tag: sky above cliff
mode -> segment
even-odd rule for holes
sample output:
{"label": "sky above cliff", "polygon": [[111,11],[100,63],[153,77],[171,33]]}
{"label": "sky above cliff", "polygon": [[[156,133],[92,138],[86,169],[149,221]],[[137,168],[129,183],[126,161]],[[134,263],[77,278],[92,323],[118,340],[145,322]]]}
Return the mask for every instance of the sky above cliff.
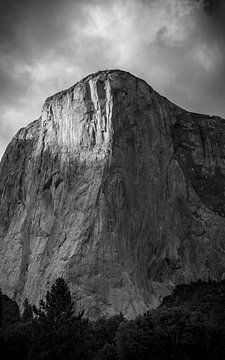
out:
{"label": "sky above cliff", "polygon": [[0,157],[11,138],[19,128],[39,117],[42,105],[46,97],[70,86],[90,73],[100,70],[117,68],[128,71],[146,80],[152,87],[175,103],[189,110],[218,115],[225,117],[225,0],[81,0],[19,0],[0,0]]}

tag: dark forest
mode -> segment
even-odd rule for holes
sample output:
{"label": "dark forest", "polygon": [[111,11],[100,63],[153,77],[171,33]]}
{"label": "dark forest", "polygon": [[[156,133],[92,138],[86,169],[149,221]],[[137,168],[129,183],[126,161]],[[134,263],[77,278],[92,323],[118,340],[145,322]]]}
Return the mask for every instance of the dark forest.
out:
{"label": "dark forest", "polygon": [[131,320],[127,320],[122,314],[107,318],[102,317],[95,321],[87,319],[84,312],[77,312],[68,287],[66,283],[62,278],[58,278],[39,305],[38,307],[32,306],[25,299],[23,312],[20,316],[18,305],[5,295],[1,294],[1,329],[0,334],[2,359],[7,360],[23,359],[34,360],[73,360],[77,359],[82,360],[151,360],[191,360],[203,358],[207,360],[224,360],[225,328],[225,281],[219,282],[212,281],[208,282],[197,281],[188,285],[178,285],[174,290],[171,296],[166,297],[159,308],[148,312]]}

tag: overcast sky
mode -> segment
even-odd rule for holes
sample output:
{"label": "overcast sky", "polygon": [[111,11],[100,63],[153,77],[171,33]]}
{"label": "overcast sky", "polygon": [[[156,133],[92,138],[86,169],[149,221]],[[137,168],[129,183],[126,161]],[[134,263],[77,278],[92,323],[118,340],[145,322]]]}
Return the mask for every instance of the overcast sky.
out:
{"label": "overcast sky", "polygon": [[100,70],[115,68],[129,71],[138,76],[143,78],[156,90],[177,104],[189,110],[218,115],[225,117],[225,0],[217,0],[81,0],[0,0],[0,158],[7,144],[18,129],[39,117],[42,105],[46,97],[70,86],[90,73]]}

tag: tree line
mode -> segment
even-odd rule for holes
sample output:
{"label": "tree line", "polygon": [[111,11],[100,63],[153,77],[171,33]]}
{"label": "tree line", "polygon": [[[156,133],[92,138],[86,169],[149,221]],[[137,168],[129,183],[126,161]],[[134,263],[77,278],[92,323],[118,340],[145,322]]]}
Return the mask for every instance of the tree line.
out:
{"label": "tree line", "polygon": [[62,278],[58,278],[39,305],[38,307],[32,306],[25,299],[23,312],[20,316],[18,305],[4,294],[0,293],[0,355],[3,360],[19,359],[30,360],[181,360],[193,360],[197,359],[214,360],[224,360],[225,340],[225,281],[217,282],[212,281],[206,282],[198,281],[188,285],[178,285],[174,290],[171,296],[166,297],[159,308],[148,312],[131,320],[127,319],[121,314],[107,318],[100,318],[96,321],[92,321],[85,317],[84,312],[77,312],[68,287],[66,283]]}

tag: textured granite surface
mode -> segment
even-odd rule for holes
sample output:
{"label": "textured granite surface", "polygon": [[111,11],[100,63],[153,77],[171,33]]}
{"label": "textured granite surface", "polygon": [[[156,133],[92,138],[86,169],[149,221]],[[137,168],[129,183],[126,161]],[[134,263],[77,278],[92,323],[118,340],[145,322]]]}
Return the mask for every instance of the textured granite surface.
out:
{"label": "textured granite surface", "polygon": [[113,70],[100,72],[89,76],[72,87],[47,99],[40,118],[18,132],[7,148],[0,165],[0,285],[4,293],[21,303],[26,296],[33,304],[37,302],[56,278],[62,276],[67,280],[79,307],[84,307],[89,316],[103,313],[107,315],[123,312],[129,318],[158,305],[163,296],[168,295],[177,283],[186,283],[199,279],[220,279],[225,277],[225,120],[218,117],[212,117],[188,112],[173,104],[153,90],[147,83],[123,71]]}

